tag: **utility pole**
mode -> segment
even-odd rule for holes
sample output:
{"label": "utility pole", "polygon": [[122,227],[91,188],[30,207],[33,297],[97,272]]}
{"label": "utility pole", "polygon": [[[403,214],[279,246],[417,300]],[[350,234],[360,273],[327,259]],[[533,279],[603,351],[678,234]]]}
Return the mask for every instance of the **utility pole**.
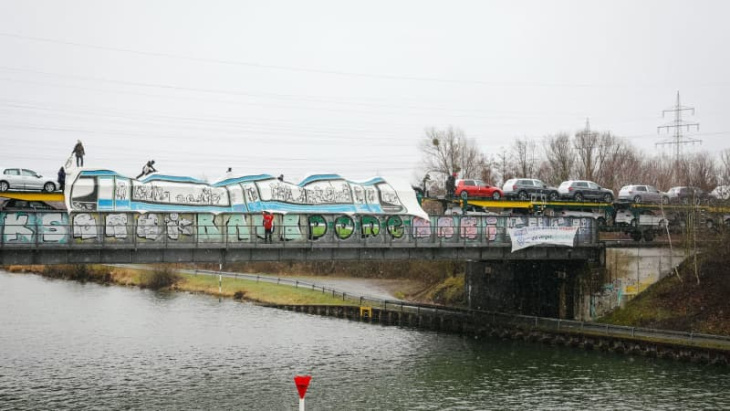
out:
{"label": "utility pole", "polygon": [[682,106],[680,102],[680,96],[679,91],[677,92],[676,105],[672,108],[663,110],[662,114],[663,118],[666,113],[674,113],[674,122],[657,127],[658,134],[663,128],[669,132],[670,129],[674,129],[674,137],[668,141],[656,143],[656,145],[676,145],[676,164],[679,165],[680,155],[680,146],[686,144],[702,143],[702,140],[689,138],[682,135],[682,130],[685,129],[689,132],[693,126],[697,130],[699,130],[699,123],[686,123],[682,118],[682,111],[690,111],[693,116],[695,109],[692,107]]}

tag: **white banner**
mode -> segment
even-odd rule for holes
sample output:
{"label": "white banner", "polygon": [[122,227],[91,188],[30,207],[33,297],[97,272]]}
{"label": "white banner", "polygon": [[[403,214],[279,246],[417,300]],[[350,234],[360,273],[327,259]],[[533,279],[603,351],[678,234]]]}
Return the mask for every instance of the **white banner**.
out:
{"label": "white banner", "polygon": [[579,227],[522,227],[520,228],[508,228],[508,233],[511,239],[513,252],[532,246],[541,244],[562,245],[572,247],[574,243],[574,239]]}

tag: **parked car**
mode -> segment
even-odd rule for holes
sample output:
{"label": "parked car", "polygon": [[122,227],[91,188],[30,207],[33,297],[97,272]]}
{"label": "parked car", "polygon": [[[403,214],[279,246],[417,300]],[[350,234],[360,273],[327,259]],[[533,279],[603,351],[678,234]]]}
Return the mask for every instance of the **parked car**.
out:
{"label": "parked car", "polygon": [[649,227],[661,229],[665,228],[669,222],[667,218],[650,210],[642,210],[638,212],[638,217],[629,209],[617,210],[614,222],[615,224],[621,226],[629,226],[637,228],[642,227]]}
{"label": "parked car", "polygon": [[65,207],[62,202],[48,202],[14,199],[0,199],[0,210],[5,211],[42,211],[61,210],[65,210]]}
{"label": "parked car", "polygon": [[650,185],[628,185],[621,188],[617,199],[629,201],[636,203],[656,203],[669,204],[669,196],[665,193]]}
{"label": "parked car", "polygon": [[613,202],[614,194],[612,190],[600,187],[599,185],[594,182],[585,180],[569,180],[564,182],[557,188],[561,198],[570,199],[581,202],[585,200],[590,199],[609,203]]}
{"label": "parked car", "polygon": [[32,170],[19,168],[5,168],[0,175],[0,192],[4,192],[10,190],[42,190],[48,192],[52,192],[56,190],[57,182],[53,179],[46,178]]}
{"label": "parked car", "polygon": [[480,180],[470,179],[461,179],[456,182],[455,194],[463,199],[479,197],[488,197],[497,200],[501,199],[504,195],[502,191],[498,187],[489,185]]}
{"label": "parked car", "polygon": [[539,179],[529,179],[521,178],[519,179],[508,179],[503,185],[502,190],[506,198],[516,198],[523,201],[527,200],[533,196],[544,197],[551,201],[555,201],[559,199],[559,194],[557,188],[553,187],[550,187]]}
{"label": "parked car", "polygon": [[682,186],[672,187],[667,193],[670,203],[685,204],[691,204],[689,203],[699,204],[703,201],[708,199],[708,194],[701,189],[696,187]]}

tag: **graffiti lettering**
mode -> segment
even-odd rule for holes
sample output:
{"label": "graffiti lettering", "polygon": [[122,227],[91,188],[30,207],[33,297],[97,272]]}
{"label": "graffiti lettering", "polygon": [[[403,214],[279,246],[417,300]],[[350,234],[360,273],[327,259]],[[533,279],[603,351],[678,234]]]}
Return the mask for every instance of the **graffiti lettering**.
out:
{"label": "graffiti lettering", "polygon": [[11,214],[6,214],[4,220],[4,232],[3,236],[4,242],[8,242],[10,243],[14,242],[29,243],[34,241],[34,231],[26,226],[29,222],[29,215],[22,213],[15,213]]}
{"label": "graffiti lettering", "polygon": [[116,238],[123,239],[127,238],[127,227],[128,218],[126,214],[110,214],[106,216],[105,225],[105,233],[106,237],[112,237]]}
{"label": "graffiti lettering", "polygon": [[98,237],[97,230],[97,222],[93,215],[86,213],[82,213],[75,216],[73,222],[73,234],[75,238],[79,238],[82,240],[86,240],[96,238]]}
{"label": "graffiti lettering", "polygon": [[152,214],[141,215],[137,220],[137,237],[152,240],[156,240],[160,236],[161,232],[161,228],[157,214],[151,213]]}
{"label": "graffiti lettering", "polygon": [[379,235],[380,229],[380,221],[376,217],[370,216],[363,216],[360,221],[361,227],[361,235],[363,238],[368,237],[375,237]]}
{"label": "graffiti lettering", "polygon": [[309,217],[308,221],[309,227],[309,240],[316,240],[324,236],[327,232],[327,223],[324,217],[320,215],[314,215]]}
{"label": "graffiti lettering", "polygon": [[413,223],[413,234],[415,238],[427,238],[431,236],[432,232],[431,228],[430,221],[425,219],[419,218],[414,218]]}
{"label": "graffiti lettering", "polygon": [[398,216],[392,216],[388,218],[386,225],[389,235],[395,239],[400,239],[404,237],[405,231],[404,225],[402,219]]}
{"label": "graffiti lettering", "polygon": [[193,236],[193,222],[190,220],[185,218],[181,218],[178,213],[170,213],[165,219],[165,224],[167,228],[167,232],[168,238],[174,240],[178,240],[181,235]]}
{"label": "graffiti lettering", "polygon": [[339,239],[345,240],[351,237],[355,229],[354,222],[351,217],[347,216],[341,216],[336,218],[334,223],[335,227],[335,233]]}
{"label": "graffiti lettering", "polygon": [[48,213],[42,215],[41,220],[40,232],[43,234],[41,238],[43,242],[62,243],[66,241],[68,231],[66,214],[60,213]]}

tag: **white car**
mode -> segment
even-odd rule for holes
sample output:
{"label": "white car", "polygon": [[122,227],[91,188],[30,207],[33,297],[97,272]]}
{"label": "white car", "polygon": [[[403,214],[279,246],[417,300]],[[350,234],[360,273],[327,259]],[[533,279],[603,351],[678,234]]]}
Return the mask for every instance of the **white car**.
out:
{"label": "white car", "polygon": [[639,227],[649,227],[663,229],[668,225],[668,219],[660,214],[656,214],[649,210],[643,210],[638,213],[638,220],[632,211],[628,209],[618,210],[615,217],[614,222],[617,225],[630,226],[638,228]]}
{"label": "white car", "polygon": [[0,174],[0,192],[4,192],[10,190],[42,190],[48,192],[52,192],[56,190],[57,186],[57,182],[52,179],[46,178],[32,170],[19,168],[4,168]]}
{"label": "white car", "polygon": [[603,210],[596,208],[576,208],[572,209],[564,209],[556,210],[552,215],[556,217],[573,218],[592,218],[596,220],[599,226],[605,226],[607,221],[605,213]]}

